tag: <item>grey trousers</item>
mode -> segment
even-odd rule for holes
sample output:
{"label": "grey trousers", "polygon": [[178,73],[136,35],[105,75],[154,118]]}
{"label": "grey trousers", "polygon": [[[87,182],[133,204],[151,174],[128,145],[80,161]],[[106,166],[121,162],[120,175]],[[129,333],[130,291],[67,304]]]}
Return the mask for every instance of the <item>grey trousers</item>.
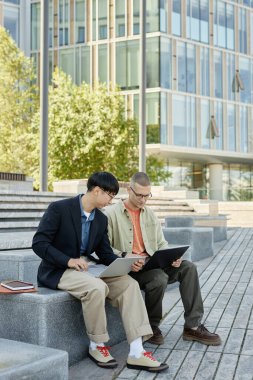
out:
{"label": "grey trousers", "polygon": [[129,276],[113,277],[100,279],[93,277],[86,272],[80,272],[73,269],[67,269],[63,274],[58,285],[59,289],[68,291],[73,296],[80,300],[82,304],[82,308],[87,334],[89,339],[97,343],[107,342],[110,339],[107,331],[107,320],[105,310],[105,299],[107,298],[113,307],[118,307],[121,315],[128,342],[128,344],[139,337],[143,337],[144,342],[152,336],[152,330],[150,326],[147,313],[141,292],[138,283]]}
{"label": "grey trousers", "polygon": [[191,262],[184,260],[179,268],[177,268],[170,266],[164,270],[160,269],[155,269],[150,271],[144,272],[131,273],[131,276],[139,283],[140,287],[145,293],[145,302],[151,326],[158,326],[162,318],[162,301],[168,283],[173,283],[177,281],[180,283],[179,288],[184,308],[185,327],[191,328],[199,325],[204,313],[203,303],[200,288],[198,275],[196,266]]}

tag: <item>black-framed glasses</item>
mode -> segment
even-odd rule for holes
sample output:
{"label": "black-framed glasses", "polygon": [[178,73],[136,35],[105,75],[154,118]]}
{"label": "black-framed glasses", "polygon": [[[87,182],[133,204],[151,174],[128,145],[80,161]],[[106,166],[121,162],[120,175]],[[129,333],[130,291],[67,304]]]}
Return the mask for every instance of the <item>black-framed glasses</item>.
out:
{"label": "black-framed glasses", "polygon": [[100,187],[101,190],[109,196],[112,201],[116,195],[112,195],[107,191]]}
{"label": "black-framed glasses", "polygon": [[144,198],[146,201],[147,199],[152,197],[152,193],[147,194],[147,195],[136,193],[132,187],[130,187],[130,188],[138,199],[140,199]]}

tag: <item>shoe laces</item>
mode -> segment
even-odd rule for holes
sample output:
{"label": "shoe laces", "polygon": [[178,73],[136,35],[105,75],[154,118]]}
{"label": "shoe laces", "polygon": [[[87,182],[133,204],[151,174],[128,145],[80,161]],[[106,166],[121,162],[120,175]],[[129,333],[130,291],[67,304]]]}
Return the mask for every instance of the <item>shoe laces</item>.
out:
{"label": "shoe laces", "polygon": [[105,357],[106,357],[110,356],[109,349],[112,347],[106,346],[97,346],[97,348],[101,354]]}
{"label": "shoe laces", "polygon": [[144,352],[144,356],[148,358],[153,361],[158,361],[152,356],[152,352],[146,352],[148,351]]}
{"label": "shoe laces", "polygon": [[208,331],[206,327],[205,328],[204,324],[200,324],[198,328],[198,329],[200,332],[204,332]]}

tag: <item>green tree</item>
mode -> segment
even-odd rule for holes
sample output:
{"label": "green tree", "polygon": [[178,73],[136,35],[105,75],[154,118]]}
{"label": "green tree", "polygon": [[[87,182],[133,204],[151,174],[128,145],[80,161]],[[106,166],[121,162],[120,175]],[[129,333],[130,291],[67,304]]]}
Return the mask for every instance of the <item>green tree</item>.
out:
{"label": "green tree", "polygon": [[33,130],[31,126],[31,121],[34,114],[38,107],[38,94],[37,87],[35,83],[35,77],[33,65],[31,59],[26,57],[22,51],[18,48],[13,40],[3,27],[0,26],[0,122],[0,171],[16,172],[20,172],[28,175],[32,174],[34,168],[38,166],[38,157],[36,153],[36,149],[38,142],[38,131]]}

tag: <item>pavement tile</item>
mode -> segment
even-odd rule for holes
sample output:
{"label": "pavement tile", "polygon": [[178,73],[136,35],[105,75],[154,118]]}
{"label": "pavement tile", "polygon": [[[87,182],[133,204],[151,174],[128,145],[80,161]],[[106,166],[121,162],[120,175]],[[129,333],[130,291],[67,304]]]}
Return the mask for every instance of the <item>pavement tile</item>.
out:
{"label": "pavement tile", "polygon": [[219,364],[221,353],[206,352],[204,356],[196,374],[194,378],[194,380],[209,380],[214,378],[214,375]]}
{"label": "pavement tile", "polygon": [[226,345],[227,339],[229,335],[230,331],[230,328],[224,328],[218,327],[215,332],[220,335],[221,339],[221,345],[217,346],[209,346],[207,350],[207,352],[213,352],[220,353],[224,351],[224,346]]}
{"label": "pavement tile", "polygon": [[[252,362],[253,360],[253,331],[252,329],[250,330],[246,330],[245,339],[243,343],[243,346],[241,352],[244,355],[252,355]],[[252,370],[252,374],[253,376],[253,372]]]}
{"label": "pavement tile", "polygon": [[236,309],[227,307],[223,313],[218,324],[219,327],[231,327],[234,321],[236,314],[237,310]]}
{"label": "pavement tile", "polygon": [[194,379],[196,373],[198,369],[200,363],[204,354],[203,352],[194,351],[190,351],[185,358],[180,369],[179,370],[175,378],[175,380],[187,380]]}
{"label": "pavement tile", "polygon": [[253,378],[253,363],[252,356],[247,356],[241,355],[239,359],[239,360],[235,374],[234,380],[252,380]]}
{"label": "pavement tile", "polygon": [[243,329],[232,329],[228,338],[226,344],[224,348],[224,352],[226,353],[233,354],[239,354],[241,350],[241,348],[243,341],[245,333],[245,330]]}
{"label": "pavement tile", "polygon": [[238,357],[237,355],[229,354],[223,354],[220,361],[219,366],[215,375],[214,380],[233,380],[234,378],[234,374],[236,367],[238,359]]}
{"label": "pavement tile", "polygon": [[205,323],[211,326],[217,326],[221,317],[223,313],[223,309],[212,308],[206,319]]}

